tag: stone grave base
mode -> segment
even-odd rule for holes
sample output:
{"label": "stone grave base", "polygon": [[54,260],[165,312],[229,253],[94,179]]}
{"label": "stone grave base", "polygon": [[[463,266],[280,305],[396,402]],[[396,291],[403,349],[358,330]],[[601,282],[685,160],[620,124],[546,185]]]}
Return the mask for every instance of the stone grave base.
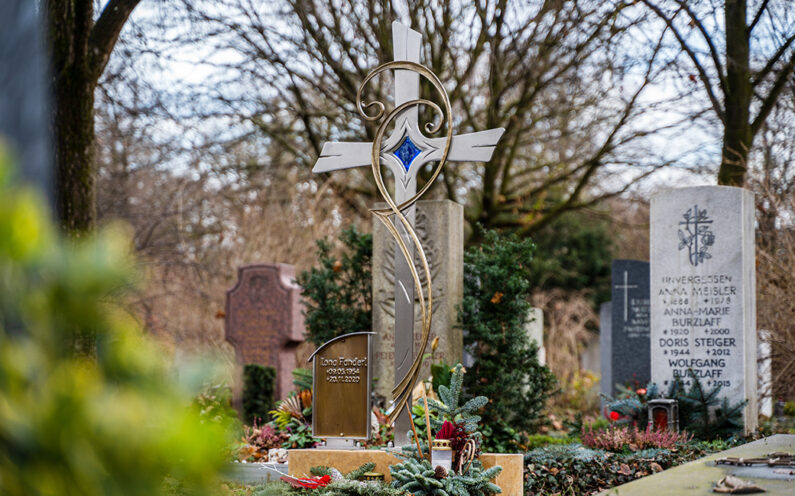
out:
{"label": "stone grave base", "polygon": [[222,476],[223,480],[232,481],[250,485],[256,485],[277,480],[283,475],[287,475],[288,471],[288,463],[243,463],[235,462],[227,465],[226,469]]}
{"label": "stone grave base", "polygon": [[[300,477],[309,475],[311,467],[318,466],[327,466],[335,468],[344,473],[349,472],[368,462],[373,462],[377,465],[374,471],[384,473],[387,482],[391,481],[389,466],[402,461],[385,450],[364,450],[293,449],[289,450],[288,467],[290,476]],[[498,465],[503,469],[494,482],[501,487],[503,496],[521,496],[523,492],[523,454],[505,454],[483,453],[479,458],[485,469]]]}

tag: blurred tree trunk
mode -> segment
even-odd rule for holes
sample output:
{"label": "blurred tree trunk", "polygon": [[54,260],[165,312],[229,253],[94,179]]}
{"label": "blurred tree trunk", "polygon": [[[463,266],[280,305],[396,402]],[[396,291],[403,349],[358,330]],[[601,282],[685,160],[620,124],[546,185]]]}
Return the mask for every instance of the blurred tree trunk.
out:
{"label": "blurred tree trunk", "polygon": [[52,124],[54,129],[56,176],[56,202],[58,219],[64,231],[76,235],[93,227],[96,215],[95,199],[94,146],[94,91],[124,24],[140,0],[112,0],[107,3],[98,19],[94,22],[94,0],[48,0],[46,4],[50,53],[53,73],[53,93],[55,101]]}

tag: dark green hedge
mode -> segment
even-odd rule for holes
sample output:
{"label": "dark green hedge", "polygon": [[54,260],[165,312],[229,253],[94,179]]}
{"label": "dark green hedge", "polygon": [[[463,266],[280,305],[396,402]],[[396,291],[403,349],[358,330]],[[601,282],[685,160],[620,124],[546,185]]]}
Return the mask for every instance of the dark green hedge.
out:
{"label": "dark green hedge", "polygon": [[244,421],[251,426],[256,419],[260,423],[264,423],[269,419],[268,412],[274,409],[274,401],[275,379],[276,373],[274,367],[267,367],[256,364],[246,364],[243,370],[243,377],[244,381],[242,402]]}
{"label": "dark green hedge", "polygon": [[625,454],[609,454],[599,450],[592,450],[577,444],[550,446],[533,450],[525,454],[525,479],[524,486],[525,496],[537,496],[551,494],[567,494],[590,495],[637,479],[699,458],[726,447],[701,442],[690,444],[676,451],[657,449],[644,450]]}

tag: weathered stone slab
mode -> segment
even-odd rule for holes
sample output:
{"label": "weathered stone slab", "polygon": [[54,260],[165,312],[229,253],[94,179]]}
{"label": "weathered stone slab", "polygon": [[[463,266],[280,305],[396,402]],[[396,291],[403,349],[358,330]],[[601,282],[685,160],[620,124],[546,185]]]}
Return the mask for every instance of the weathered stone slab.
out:
{"label": "weathered stone slab", "polygon": [[739,467],[714,463],[715,460],[728,457],[749,458],[761,457],[774,452],[784,452],[793,453],[795,449],[795,435],[775,435],[724,451],[608,490],[598,494],[603,495],[638,496],[711,496],[716,494],[712,490],[716,483],[727,475],[733,475],[758,484],[766,490],[765,495],[772,496],[790,496],[795,493],[795,477],[776,474],[771,467]]}
{"label": "weathered stone slab", "polygon": [[227,292],[225,327],[226,338],[234,347],[238,361],[241,365],[256,364],[274,367],[276,371],[275,399],[284,399],[293,388],[291,371],[297,368],[295,348],[304,340],[305,327],[300,301],[300,287],[294,281],[294,266],[275,263],[250,265],[239,268],[237,284]]}
{"label": "weathered stone slab", "polygon": [[650,339],[649,262],[634,260],[613,260],[612,266],[611,345],[611,383],[607,385],[615,393],[616,384],[627,385],[635,389],[645,387],[651,378],[650,355]]}
{"label": "weathered stone slab", "polygon": [[[457,321],[457,308],[461,303],[463,295],[463,206],[448,200],[419,201],[416,205],[416,229],[426,255],[432,276],[433,298],[433,314],[430,340],[438,336],[441,341],[433,356],[433,361],[443,360],[452,365],[462,360],[463,341],[461,329]],[[381,222],[374,218],[373,225],[373,329],[374,333],[373,376],[376,380],[375,392],[391,401],[395,374],[394,298],[395,292],[395,242]],[[418,303],[414,305],[414,350],[418,349],[421,336],[421,316]],[[425,361],[420,377],[426,377],[430,374],[429,361]],[[421,266],[417,258],[415,266]]]}
{"label": "weathered stone slab", "polygon": [[753,194],[746,189],[718,186],[708,186],[668,190],[654,196],[651,201],[651,363],[652,379],[664,389],[676,377],[683,377],[686,385],[692,381],[685,376],[690,368],[707,388],[722,385],[722,394],[734,402],[747,399],[749,403],[744,411],[746,431],[750,433],[757,426],[757,361],[755,287],[754,207]]}

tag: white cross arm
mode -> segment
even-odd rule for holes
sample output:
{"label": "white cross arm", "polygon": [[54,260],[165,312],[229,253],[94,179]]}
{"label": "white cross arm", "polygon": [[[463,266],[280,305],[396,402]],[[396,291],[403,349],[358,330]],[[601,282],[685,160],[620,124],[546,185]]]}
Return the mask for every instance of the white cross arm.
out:
{"label": "white cross arm", "polygon": [[[323,147],[320,156],[312,170],[313,174],[363,166],[370,166],[371,143],[359,142],[326,142]],[[463,162],[470,161],[485,162],[491,159],[497,143],[504,132],[504,128],[497,128],[488,130],[454,136],[448,157],[448,161]],[[426,161],[440,160],[445,139],[441,138],[427,139],[433,150],[427,157]]]}
{"label": "white cross arm", "polygon": [[313,173],[331,172],[332,171],[363,166],[369,166],[371,162],[370,158],[372,143],[356,142],[326,142],[323,147],[317,161],[312,170]]}

